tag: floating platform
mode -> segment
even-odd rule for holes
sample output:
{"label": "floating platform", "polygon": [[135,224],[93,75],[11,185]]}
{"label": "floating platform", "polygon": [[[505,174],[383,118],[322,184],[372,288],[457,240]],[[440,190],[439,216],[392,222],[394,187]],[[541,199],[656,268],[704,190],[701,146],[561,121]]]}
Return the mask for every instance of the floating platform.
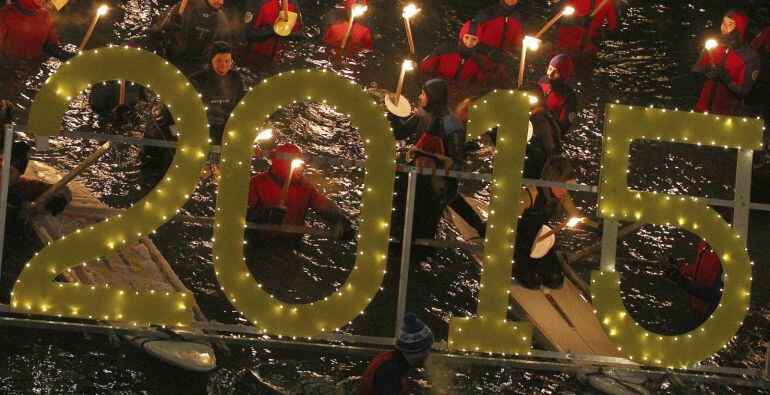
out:
{"label": "floating platform", "polygon": [[[139,289],[169,292],[182,292],[194,295],[184,285],[152,241],[145,236],[141,241],[119,249],[116,253],[95,259],[61,274],[67,282],[89,285],[106,285],[129,289]],[[156,336],[143,337],[123,336],[125,340],[156,358],[180,368],[197,372],[207,372],[216,368],[216,356],[210,344],[184,340],[184,334],[158,328]],[[45,245],[99,221],[101,216],[65,210],[62,214],[56,217],[48,215],[37,215],[30,219],[30,226]],[[79,182],[73,181],[68,184],[73,196],[70,206],[83,206],[109,208],[94,197],[91,191]],[[52,167],[40,162],[31,161],[24,176],[54,184],[62,175]],[[196,302],[193,307],[195,319],[201,322],[208,322]],[[115,326],[129,326],[125,323],[109,322]]]}

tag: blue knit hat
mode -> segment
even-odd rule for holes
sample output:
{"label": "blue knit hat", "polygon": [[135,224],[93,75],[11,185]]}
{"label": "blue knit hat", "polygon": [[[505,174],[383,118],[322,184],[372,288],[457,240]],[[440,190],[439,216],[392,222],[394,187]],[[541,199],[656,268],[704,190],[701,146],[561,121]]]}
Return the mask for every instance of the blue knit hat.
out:
{"label": "blue knit hat", "polygon": [[419,353],[429,349],[432,345],[433,341],[433,335],[430,329],[420,320],[414,314],[410,313],[405,316],[401,332],[396,342],[396,348],[405,353]]}

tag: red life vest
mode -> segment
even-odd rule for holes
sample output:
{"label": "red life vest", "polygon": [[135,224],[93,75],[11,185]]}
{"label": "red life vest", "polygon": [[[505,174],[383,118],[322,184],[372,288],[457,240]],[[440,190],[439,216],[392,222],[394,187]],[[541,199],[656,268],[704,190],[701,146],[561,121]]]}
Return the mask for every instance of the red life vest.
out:
{"label": "red life vest", "polygon": [[[715,65],[722,65],[728,73],[734,85],[733,90],[729,89],[723,83],[711,80],[705,82],[698,101],[694,109],[697,112],[707,112],[718,115],[736,115],[742,108],[743,100],[749,93],[759,73],[759,58],[755,51],[746,44],[736,50],[730,50],[725,46],[720,46],[711,50]],[[711,61],[707,53],[702,55],[695,68],[701,69],[710,65]]]}
{"label": "red life vest", "polygon": [[41,8],[20,10],[22,6],[17,3],[6,5],[0,9],[0,50],[6,58],[30,60],[40,57],[46,45],[58,43],[59,40],[52,17],[48,10]]}
{"label": "red life vest", "polygon": [[[299,12],[296,0],[252,0],[250,8],[248,6],[244,18],[244,22],[248,28],[258,31],[265,29],[271,29],[275,23],[283,6],[282,1],[289,1],[289,11],[294,12]],[[273,36],[265,40],[253,42],[248,41],[244,42],[245,60],[248,63],[253,63],[261,59],[273,57],[282,50],[282,43],[280,38]],[[300,30],[302,27],[301,19],[299,19],[294,27],[294,31]]]}
{"label": "red life vest", "polygon": [[447,43],[436,48],[433,53],[424,59],[420,65],[422,71],[425,76],[442,78],[446,80],[465,81],[473,79],[480,81],[484,79],[487,62],[481,55],[475,52],[469,56],[463,56],[459,51],[457,44],[451,43]]}
{"label": "red life vest", "polygon": [[401,381],[401,393],[404,395],[409,395],[409,383],[408,376],[405,369],[399,369],[398,362],[395,357],[395,351],[386,351],[376,356],[367,367],[359,382],[357,393],[359,395],[377,395],[383,392],[381,388],[375,388],[375,383],[378,373],[396,377],[399,373],[404,377]]}
{"label": "red life vest", "polygon": [[[684,266],[681,270],[682,275],[691,278],[695,285],[703,287],[714,287],[719,280],[723,271],[720,259],[706,242],[702,241],[698,243],[698,250],[695,263]],[[709,302],[693,296],[691,302],[691,308],[695,311],[704,314],[709,311],[710,307]]]}
{"label": "red life vest", "polygon": [[[325,43],[330,46],[339,49],[341,45],[348,28],[349,21],[346,10],[338,10],[332,11],[324,17],[323,23],[324,27],[323,38]],[[354,22],[346,48],[354,51],[366,49],[373,49],[373,34],[366,17],[358,17]]]}
{"label": "red life vest", "polygon": [[[523,37],[522,32],[523,23],[520,15],[516,11],[508,15],[503,13],[504,10],[498,5],[494,5],[480,11],[472,20],[478,24],[478,35],[480,44],[483,44],[487,49],[498,49],[504,53],[508,53],[521,47]],[[460,34],[460,39],[469,31],[470,23],[466,23],[461,29]]]}
{"label": "red life vest", "polygon": [[593,41],[606,22],[608,30],[614,30],[618,28],[618,18],[615,6],[614,0],[609,0],[596,14],[592,19],[590,15],[602,2],[602,0],[568,0],[565,6],[571,6],[575,9],[575,13],[569,16],[565,16],[561,19],[557,36],[557,52],[582,53],[595,54],[599,51]]}

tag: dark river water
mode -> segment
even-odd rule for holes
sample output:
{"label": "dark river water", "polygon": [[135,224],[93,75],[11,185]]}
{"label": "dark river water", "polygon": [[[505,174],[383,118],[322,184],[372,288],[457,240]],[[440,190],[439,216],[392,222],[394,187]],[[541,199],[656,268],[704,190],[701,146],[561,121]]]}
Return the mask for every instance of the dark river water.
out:
{"label": "dark river water", "polygon": [[[234,347],[231,356],[219,358],[220,368],[207,375],[189,374],[163,364],[132,348],[113,346],[105,337],[59,332],[0,328],[0,393],[319,393],[351,393],[367,362],[356,358]],[[607,42],[592,72],[580,74],[574,82],[580,97],[580,120],[566,140],[566,153],[582,168],[581,183],[597,184],[604,105],[610,100],[635,105],[690,109],[700,90],[688,69],[698,56],[704,36],[718,32],[718,22],[731,1],[630,0],[622,2],[622,30],[618,40]],[[635,259],[618,265],[624,279],[623,290],[629,310],[643,326],[664,333],[683,333],[693,327],[687,313],[689,297],[664,282],[660,265],[637,262],[669,255],[693,257],[696,238],[677,229],[649,226],[619,243],[618,255]],[[258,69],[240,69],[248,86],[283,69],[328,67],[351,78],[379,97],[385,89],[392,90],[406,49],[400,13],[405,1],[372,0],[370,11],[377,29],[376,51],[349,58],[335,57],[314,39],[287,45],[281,62]],[[671,144],[640,143],[633,146],[631,184],[635,189],[731,199],[734,182],[735,152]],[[468,254],[440,249],[411,267],[408,306],[432,327],[438,339],[446,340],[449,317],[470,315],[475,311],[479,274]],[[220,293],[211,264],[211,228],[171,223],[159,229],[154,240],[210,318],[224,323],[247,323]],[[735,340],[706,363],[753,368],[763,367],[765,346],[770,336],[770,288],[763,285],[769,274],[768,214],[752,211],[749,242],[750,257],[756,261],[750,311]],[[301,103],[276,113],[268,122],[281,142],[295,142],[307,153],[364,159],[363,145],[348,119],[325,106]],[[492,368],[464,368],[437,372],[437,380],[418,379],[418,391],[445,393],[570,393],[585,389],[570,375]],[[330,293],[343,282],[352,265],[355,245],[308,237],[294,256],[299,268],[286,298],[309,301]],[[158,176],[142,171],[137,163],[138,148],[124,145],[91,168],[83,179],[99,199],[113,207],[127,207],[150,191]],[[492,1],[421,0],[422,12],[413,25],[418,54],[424,55],[441,42],[454,41],[460,24]],[[114,10],[100,21],[89,47],[117,44],[142,33],[169,1],[124,0],[110,2]],[[26,111],[43,81],[60,65],[55,59],[25,64],[4,64],[0,70],[0,94]],[[397,284],[398,258],[392,259],[383,290],[346,332],[371,336],[393,336]],[[359,211],[363,173],[325,166],[306,170],[318,187],[354,217]],[[31,234],[9,234],[3,262],[1,302],[6,303],[9,289],[20,268],[40,246]],[[90,1],[81,0],[56,16],[63,42],[78,45],[95,7]],[[98,145],[93,141],[55,140],[49,152],[34,154],[61,169],[70,169]],[[542,26],[558,6],[549,0],[522,0],[520,7],[529,33]],[[104,129],[104,123],[90,113],[82,96],[74,102],[64,121],[68,129]],[[202,183],[183,210],[194,215],[213,215],[215,186]],[[333,7],[336,2],[301,0],[305,23],[318,32],[322,15]],[[770,20],[767,0],[740,3],[752,17],[751,36]],[[746,388],[679,387],[666,383],[662,393],[749,392]],[[576,232],[559,241],[562,248],[572,252],[592,242],[592,234]],[[468,159],[471,169],[491,171],[491,151],[482,149]],[[544,52],[530,56],[528,78],[539,78],[548,60]],[[467,182],[465,192],[487,201],[488,185]],[[240,29],[242,17],[237,2],[226,0],[229,17]],[[595,195],[575,194],[579,206],[593,214]],[[420,91],[414,75],[406,82],[405,93],[412,98]],[[586,278],[599,264],[586,262],[575,265]],[[124,133],[142,131],[146,116],[141,115]],[[454,231],[445,222],[438,237],[454,239]],[[255,169],[265,169],[266,161],[255,160]],[[149,112],[147,104],[138,110]]]}

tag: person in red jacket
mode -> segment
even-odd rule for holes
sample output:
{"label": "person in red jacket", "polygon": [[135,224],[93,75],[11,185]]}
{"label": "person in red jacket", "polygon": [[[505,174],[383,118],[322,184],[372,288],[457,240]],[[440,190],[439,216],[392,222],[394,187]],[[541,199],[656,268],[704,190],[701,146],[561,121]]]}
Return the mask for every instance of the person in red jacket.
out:
{"label": "person in red jacket", "polygon": [[704,51],[697,63],[692,68],[692,72],[706,79],[698,101],[694,109],[697,112],[706,112],[719,115],[738,115],[745,111],[743,100],[747,97],[759,75],[760,63],[758,55],[745,41],[745,36],[749,21],[747,14],[741,10],[734,9],[727,12],[723,19],[719,41],[720,45],[709,51]]}
{"label": "person in red jacket", "polygon": [[[9,173],[9,183],[7,207],[7,219],[6,223],[12,226],[16,226],[20,215],[24,209],[24,205],[35,200],[52,186],[52,184],[37,180],[28,178],[23,175],[26,170],[28,165],[31,147],[24,142],[14,142],[11,148],[11,155]],[[60,190],[49,200],[45,206],[45,211],[55,216],[61,213],[69,203],[72,197],[71,192],[66,186]],[[0,172],[2,169],[2,154],[0,154]],[[2,143],[0,140],[0,149],[2,149]]]}
{"label": "person in red jacket", "polygon": [[[292,159],[281,157],[285,155],[299,158],[302,154],[298,147],[292,144],[282,144],[271,153],[272,164],[269,169],[252,177],[250,181],[247,216],[248,222],[263,223],[269,223],[281,225],[305,226],[305,219],[310,208],[325,220],[334,223],[340,237],[344,241],[353,240],[354,232],[350,221],[342,210],[330,200],[316,189],[314,185],[302,176],[304,165],[294,169],[285,200],[282,205],[282,192],[284,181],[289,175]],[[264,239],[279,239],[289,241],[300,241],[301,234],[293,234],[270,232],[258,232],[257,235]]]}
{"label": "person in red jacket", "polygon": [[[348,29],[349,21],[353,6],[357,6],[368,7],[368,0],[345,0],[344,9],[335,9],[325,15],[322,21],[322,36],[325,44],[338,50],[340,49],[346,33]],[[371,22],[366,14],[358,17],[354,20],[353,26],[345,48],[354,53],[362,50],[374,48],[373,40],[375,34]]]}
{"label": "person in red jacket", "polygon": [[575,121],[577,117],[577,96],[573,88],[568,85],[568,83],[573,74],[574,66],[572,59],[566,54],[559,54],[552,58],[550,62],[545,76],[540,79],[539,83],[545,96],[546,105],[553,115],[559,122],[562,136],[567,134],[568,130]]}
{"label": "person in red jacket", "polygon": [[770,132],[767,130],[770,129],[770,26],[763,29],[752,41],[750,45],[752,49],[756,51],[760,58],[760,62],[762,66],[754,85],[746,101],[754,113],[760,115],[765,121],[765,132],[764,141],[765,153],[764,166],[770,165]]}
{"label": "person in red jacket", "polygon": [[386,351],[378,355],[370,362],[361,378],[357,391],[358,395],[397,395],[410,393],[410,382],[408,375],[411,370],[422,367],[429,354],[430,349],[433,343],[433,334],[429,327],[411,313],[405,316],[399,337],[396,342],[394,351]]}
{"label": "person in red jacket", "polygon": [[449,43],[443,44],[438,47],[428,56],[421,62],[420,67],[425,78],[428,79],[436,77],[447,80],[460,81],[468,81],[472,80],[483,81],[485,77],[485,72],[488,66],[487,61],[475,50],[479,42],[478,29],[478,25],[471,21],[469,24],[468,32],[464,34],[459,44]]}
{"label": "person in red jacket", "polygon": [[32,60],[39,58],[44,52],[65,61],[74,55],[59,47],[59,38],[51,15],[47,9],[43,8],[46,0],[13,0],[0,9],[0,52],[3,57],[10,59]]}
{"label": "person in red jacket", "polygon": [[[576,11],[571,15],[561,18],[557,36],[556,53],[567,53],[574,56],[582,54],[595,55],[598,51],[598,45],[609,35],[616,33],[619,26],[618,15],[615,4],[615,0],[608,0],[605,4],[604,0],[568,0],[565,5],[573,7]],[[592,17],[590,15],[595,12],[597,13]],[[600,9],[597,7],[604,4]]]}
{"label": "person in red jacket", "polygon": [[[254,64],[262,60],[272,60],[282,49],[282,43],[284,39],[293,40],[305,38],[302,31],[304,27],[299,6],[297,0],[249,0],[246,5],[246,11],[244,15],[244,36],[246,40],[243,47],[244,59],[247,64]],[[283,1],[288,1],[289,12],[297,12],[299,16],[292,32],[289,36],[285,37],[278,36],[274,31],[273,27],[276,22],[283,7]]]}
{"label": "person in red jacket", "polygon": [[[492,58],[498,58],[503,54],[508,54],[521,48],[522,42],[522,28],[523,24],[522,19],[517,10],[518,0],[501,0],[496,4],[491,6],[480,11],[474,16],[473,21],[478,26],[479,46],[479,51],[484,54]],[[460,37],[467,33],[471,27],[471,23],[466,23],[462,28],[460,32]]]}

